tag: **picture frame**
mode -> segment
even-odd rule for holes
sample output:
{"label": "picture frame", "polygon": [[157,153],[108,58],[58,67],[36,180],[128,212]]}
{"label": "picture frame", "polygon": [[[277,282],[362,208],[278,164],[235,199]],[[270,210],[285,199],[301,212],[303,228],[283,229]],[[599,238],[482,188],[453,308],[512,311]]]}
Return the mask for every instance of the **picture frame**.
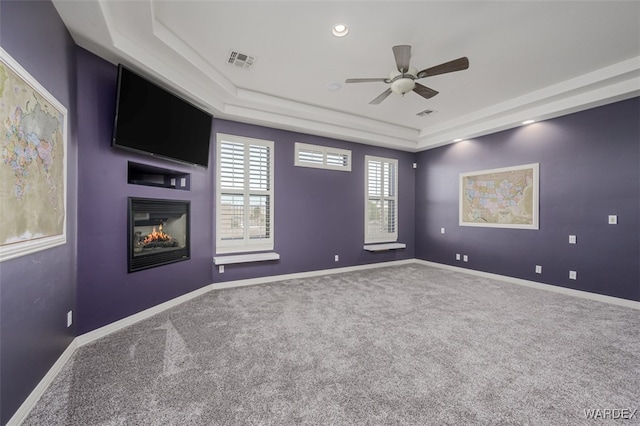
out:
{"label": "picture frame", "polygon": [[521,165],[478,171],[460,173],[459,192],[459,226],[465,226],[507,228],[535,230],[539,229],[539,163]]}
{"label": "picture frame", "polygon": [[66,244],[67,194],[67,126],[68,120],[67,109],[14,59],[0,47],[0,254],[0,262]]}

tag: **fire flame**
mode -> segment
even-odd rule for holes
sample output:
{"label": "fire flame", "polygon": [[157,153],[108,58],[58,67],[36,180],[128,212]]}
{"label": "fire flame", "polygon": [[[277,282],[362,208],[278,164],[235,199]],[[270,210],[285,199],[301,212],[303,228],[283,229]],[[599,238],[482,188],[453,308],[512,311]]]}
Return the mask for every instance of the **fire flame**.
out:
{"label": "fire flame", "polygon": [[168,241],[172,239],[172,237],[162,231],[162,223],[161,225],[160,223],[158,231],[155,226],[151,233],[147,235],[143,242],[145,244],[146,244],[157,241]]}

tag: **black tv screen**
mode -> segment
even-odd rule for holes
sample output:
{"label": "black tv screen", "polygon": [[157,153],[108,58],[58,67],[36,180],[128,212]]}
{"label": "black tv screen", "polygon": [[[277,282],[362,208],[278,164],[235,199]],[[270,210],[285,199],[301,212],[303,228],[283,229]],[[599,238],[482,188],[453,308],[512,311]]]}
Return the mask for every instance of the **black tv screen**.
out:
{"label": "black tv screen", "polygon": [[189,164],[208,167],[212,119],[211,115],[154,84],[120,64],[118,68],[118,83],[115,120],[112,142],[112,146]]}

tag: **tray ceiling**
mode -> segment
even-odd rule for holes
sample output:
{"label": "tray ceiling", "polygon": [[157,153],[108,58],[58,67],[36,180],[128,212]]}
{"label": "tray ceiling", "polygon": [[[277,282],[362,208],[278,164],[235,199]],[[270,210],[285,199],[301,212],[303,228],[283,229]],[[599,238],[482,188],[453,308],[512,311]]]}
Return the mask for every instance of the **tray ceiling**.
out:
{"label": "tray ceiling", "polygon": [[[525,1],[387,2],[241,1],[88,1],[56,0],[52,1],[78,45],[112,62],[125,64],[221,118],[411,151],[421,150],[517,126],[526,118],[541,120],[640,95],[640,1]],[[389,86],[383,82],[344,84],[346,78],[387,77],[395,67],[392,45],[411,44],[411,65],[419,70],[464,56],[469,57],[470,69],[421,79],[420,83],[441,92],[429,100],[410,92],[403,96],[394,93],[378,106],[368,103]],[[339,22],[348,25],[350,34],[339,39],[331,34],[332,27]],[[228,63],[232,51],[253,58],[250,65]],[[430,114],[416,115],[425,110],[434,111]]]}

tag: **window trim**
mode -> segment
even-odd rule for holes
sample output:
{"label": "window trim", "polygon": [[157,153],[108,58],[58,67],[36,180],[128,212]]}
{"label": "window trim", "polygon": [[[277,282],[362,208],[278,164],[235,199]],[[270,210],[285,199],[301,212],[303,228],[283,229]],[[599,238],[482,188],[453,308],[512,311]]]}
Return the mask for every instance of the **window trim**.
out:
{"label": "window trim", "polygon": [[[275,203],[274,176],[275,172],[274,161],[275,143],[272,141],[227,134],[216,133],[216,170],[215,177],[216,181],[215,188],[216,211],[215,226],[215,254],[241,253],[274,250],[275,233],[274,208]],[[269,210],[268,214],[270,219],[269,238],[253,242],[245,235],[242,240],[234,240],[228,241],[222,240],[219,232],[222,208],[221,198],[223,194],[230,194],[243,195],[246,199],[252,195],[269,195]],[[246,179],[244,188],[240,189],[221,188],[222,181],[221,177],[222,165],[221,147],[223,142],[240,143],[245,146],[254,145],[267,147],[270,151],[269,160],[269,190],[251,190],[249,186],[250,180]],[[245,157],[244,161],[245,173],[248,173],[248,163]],[[249,203],[245,202],[245,216],[250,207]]]}
{"label": "window trim", "polygon": [[[375,156],[365,155],[365,161],[364,168],[365,174],[364,203],[364,230],[365,244],[388,243],[397,242],[398,238],[399,213],[398,190],[399,171],[398,166],[398,160],[396,159]],[[369,202],[370,198],[374,198],[384,200],[395,200],[394,232],[381,235],[370,235],[369,230]],[[394,196],[385,196],[381,194],[380,197],[369,197],[369,161],[377,161],[382,163],[386,163],[394,165],[395,175],[393,192]]]}
{"label": "window trim", "polygon": [[[295,157],[294,165],[298,167],[305,167],[350,172],[352,168],[352,154],[351,150],[337,148],[319,145],[310,144],[299,142],[295,142]],[[300,154],[301,150],[315,151],[322,154],[322,163],[305,162],[300,160]],[[332,154],[346,156],[347,160],[347,164],[344,166],[329,164],[328,156]]]}

